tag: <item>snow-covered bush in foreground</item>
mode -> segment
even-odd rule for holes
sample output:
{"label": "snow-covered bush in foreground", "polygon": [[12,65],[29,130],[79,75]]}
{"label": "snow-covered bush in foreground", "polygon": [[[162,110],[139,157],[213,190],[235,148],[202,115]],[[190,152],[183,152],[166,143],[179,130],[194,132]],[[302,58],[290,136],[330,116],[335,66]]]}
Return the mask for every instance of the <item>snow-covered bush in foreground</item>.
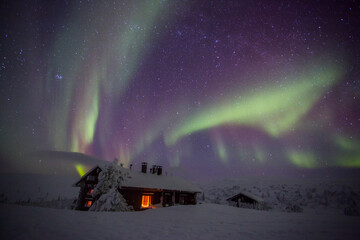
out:
{"label": "snow-covered bush in foreground", "polygon": [[125,180],[128,176],[121,172],[122,167],[118,166],[116,159],[113,163],[104,167],[103,171],[101,171],[98,178],[99,180],[94,190],[93,196],[97,199],[94,203],[89,210],[92,211],[129,211],[133,209],[127,205],[126,201],[123,197],[118,190],[121,186],[121,182]]}
{"label": "snow-covered bush in foreground", "polygon": [[353,203],[347,204],[349,205],[344,208],[344,214],[350,216],[360,216],[360,205],[355,202],[351,202]]}

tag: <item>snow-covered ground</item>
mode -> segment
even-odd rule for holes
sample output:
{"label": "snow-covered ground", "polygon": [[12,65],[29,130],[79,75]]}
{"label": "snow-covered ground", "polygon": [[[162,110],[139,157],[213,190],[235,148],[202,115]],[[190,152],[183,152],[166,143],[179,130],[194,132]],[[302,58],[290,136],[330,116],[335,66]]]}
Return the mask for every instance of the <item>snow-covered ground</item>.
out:
{"label": "snow-covered ground", "polygon": [[73,239],[77,240],[86,239],[191,239],[315,239],[360,239],[360,218],[342,215],[301,213],[293,213],[260,211],[249,209],[244,209],[215,204],[205,204],[185,206],[177,206],[137,212],[86,212],[58,209],[43,208],[4,204],[0,204],[0,227],[1,239]]}

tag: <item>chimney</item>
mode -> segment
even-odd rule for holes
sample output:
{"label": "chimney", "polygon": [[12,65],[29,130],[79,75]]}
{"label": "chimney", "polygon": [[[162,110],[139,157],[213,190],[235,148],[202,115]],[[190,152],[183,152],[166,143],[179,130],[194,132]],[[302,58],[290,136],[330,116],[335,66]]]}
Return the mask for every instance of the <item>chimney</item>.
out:
{"label": "chimney", "polygon": [[147,162],[142,162],[142,167],[141,171],[142,173],[146,173],[147,171]]}
{"label": "chimney", "polygon": [[162,166],[158,166],[157,169],[157,175],[162,175]]}

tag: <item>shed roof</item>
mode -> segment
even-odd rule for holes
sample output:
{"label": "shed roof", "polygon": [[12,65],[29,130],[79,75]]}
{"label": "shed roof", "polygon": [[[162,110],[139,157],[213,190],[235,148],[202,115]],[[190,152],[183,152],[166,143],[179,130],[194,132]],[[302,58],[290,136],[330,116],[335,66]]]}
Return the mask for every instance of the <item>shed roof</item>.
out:
{"label": "shed roof", "polygon": [[249,192],[243,191],[241,192],[240,192],[237,194],[227,199],[227,201],[232,201],[241,196],[242,195],[243,195],[254,200],[258,202],[264,202],[264,199],[261,198]]}
{"label": "shed roof", "polygon": [[[173,176],[160,175],[148,173],[144,173],[126,168],[122,168],[123,173],[128,173],[129,178],[122,182],[122,186],[125,187],[143,188],[156,189],[167,190],[180,191],[197,192],[201,192],[200,189],[190,182],[180,178]],[[79,186],[78,184],[83,180],[93,171],[97,168],[103,169],[101,166],[96,166],[89,171],[79,180],[73,186]]]}

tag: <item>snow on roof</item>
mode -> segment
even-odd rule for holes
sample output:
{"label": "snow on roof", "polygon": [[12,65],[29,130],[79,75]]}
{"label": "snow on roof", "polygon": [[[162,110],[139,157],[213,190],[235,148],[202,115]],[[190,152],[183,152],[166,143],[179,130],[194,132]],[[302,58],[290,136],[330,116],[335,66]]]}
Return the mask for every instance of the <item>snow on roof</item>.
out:
{"label": "snow on roof", "polygon": [[[180,191],[197,192],[201,192],[201,190],[190,182],[180,178],[174,176],[170,176],[153,174],[149,173],[150,172],[144,173],[135,170],[131,170],[126,168],[122,168],[123,173],[128,173],[129,177],[124,181],[120,184],[124,187],[145,188],[158,189],[169,190]],[[75,185],[82,181],[90,172],[94,170],[98,167],[103,168],[102,166],[95,166],[78,181]]]}
{"label": "snow on roof", "polygon": [[144,173],[136,171],[130,171],[129,169],[125,169],[129,174],[131,178],[125,179],[127,180],[123,182],[122,186],[127,187],[151,188],[170,190],[186,191],[193,192],[202,192],[199,188],[193,185],[192,183],[180,178],[173,176],[160,175],[148,173]]}
{"label": "snow on roof", "polygon": [[249,192],[246,192],[244,191],[240,193],[242,193],[242,194],[259,202],[264,202],[264,199],[261,198]]}
{"label": "snow on roof", "polygon": [[249,192],[245,191],[242,191],[237,194],[227,199],[228,201],[233,199],[239,196],[239,195],[243,195],[248,197],[258,202],[264,202],[264,199],[261,198]]}

